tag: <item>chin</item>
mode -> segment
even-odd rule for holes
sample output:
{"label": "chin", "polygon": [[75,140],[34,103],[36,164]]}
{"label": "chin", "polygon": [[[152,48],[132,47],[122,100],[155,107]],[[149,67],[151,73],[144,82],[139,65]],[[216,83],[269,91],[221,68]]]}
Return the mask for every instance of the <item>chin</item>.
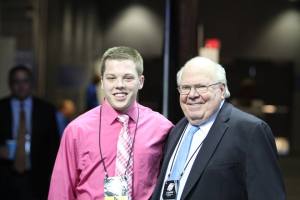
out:
{"label": "chin", "polygon": [[114,104],[112,107],[115,109],[119,111],[122,111],[126,110],[128,106],[124,105],[118,105]]}
{"label": "chin", "polygon": [[190,124],[194,125],[198,125],[202,123],[201,122],[204,120],[194,119],[189,119],[188,122],[189,120]]}
{"label": "chin", "polygon": [[197,113],[191,114],[190,112],[189,116],[189,120],[192,122],[197,122],[197,124],[198,124],[205,120],[203,115],[199,114],[200,113],[196,114]]}
{"label": "chin", "polygon": [[204,113],[198,110],[193,111],[189,110],[188,112],[188,116],[189,115],[191,119],[202,119],[204,117]]}

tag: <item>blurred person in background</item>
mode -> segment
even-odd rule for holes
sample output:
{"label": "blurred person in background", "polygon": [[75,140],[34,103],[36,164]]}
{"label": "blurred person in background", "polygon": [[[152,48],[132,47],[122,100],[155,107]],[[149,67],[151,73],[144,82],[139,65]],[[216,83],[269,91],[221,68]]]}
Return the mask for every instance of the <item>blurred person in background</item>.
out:
{"label": "blurred person in background", "polygon": [[102,57],[101,64],[101,84],[105,95],[105,99],[101,105],[81,115],[70,123],[65,130],[63,136],[53,171],[52,176],[48,199],[50,200],[75,199],[80,200],[105,199],[149,200],[155,186],[159,171],[160,163],[162,156],[163,145],[169,131],[173,127],[172,123],[160,114],[138,103],[137,100],[138,91],[142,88],[144,83],[143,68],[143,59],[137,50],[129,47],[114,47],[107,50]]}
{"label": "blurred person in background", "polygon": [[73,101],[69,99],[64,99],[59,103],[58,107],[58,110],[56,115],[58,127],[59,132],[60,136],[62,135],[65,128],[74,117],[76,112],[76,107]]}
{"label": "blurred person in background", "polygon": [[33,78],[32,71],[27,67],[23,65],[17,65],[9,71],[8,83],[11,91],[11,95],[0,100],[0,182],[0,189],[1,199],[18,200],[33,200],[46,199],[48,190],[51,172],[54,162],[59,143],[59,138],[55,116],[56,110],[54,106],[32,95],[33,85]]}
{"label": "blurred person in background", "polygon": [[98,92],[98,86],[100,82],[100,76],[98,74],[94,74],[91,81],[87,87],[86,92],[86,110],[89,110],[99,105]]}

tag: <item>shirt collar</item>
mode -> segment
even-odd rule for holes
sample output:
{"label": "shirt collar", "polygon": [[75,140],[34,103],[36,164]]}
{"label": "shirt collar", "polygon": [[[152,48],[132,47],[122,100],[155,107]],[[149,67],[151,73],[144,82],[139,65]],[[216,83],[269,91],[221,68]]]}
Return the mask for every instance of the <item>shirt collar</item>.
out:
{"label": "shirt collar", "polygon": [[125,114],[129,116],[129,118],[135,122],[137,122],[138,112],[138,103],[135,101],[128,109],[125,113],[121,113],[116,110],[111,106],[107,100],[104,100],[102,104],[101,109],[103,109],[103,112],[101,113],[106,113],[102,116],[105,117],[107,119],[110,124],[112,124],[117,118],[120,114]]}
{"label": "shirt collar", "polygon": [[[32,97],[27,97],[27,98],[23,100],[24,105],[25,109],[27,107],[31,107],[32,103]],[[14,97],[13,96],[12,101],[13,105],[17,106],[18,108],[21,102],[20,100]]]}

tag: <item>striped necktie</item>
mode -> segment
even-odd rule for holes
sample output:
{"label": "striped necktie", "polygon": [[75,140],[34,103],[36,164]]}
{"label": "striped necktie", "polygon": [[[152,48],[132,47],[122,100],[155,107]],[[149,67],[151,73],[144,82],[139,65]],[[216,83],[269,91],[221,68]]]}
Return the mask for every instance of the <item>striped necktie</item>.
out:
{"label": "striped necktie", "polygon": [[131,200],[132,192],[132,186],[133,166],[133,155],[131,154],[132,146],[133,145],[131,136],[129,134],[128,126],[129,116],[127,115],[120,115],[119,117],[118,115],[118,120],[122,123],[122,127],[119,136],[117,146],[117,150],[116,167],[115,172],[117,176],[122,176],[127,175],[128,181],[128,190],[130,198]]}

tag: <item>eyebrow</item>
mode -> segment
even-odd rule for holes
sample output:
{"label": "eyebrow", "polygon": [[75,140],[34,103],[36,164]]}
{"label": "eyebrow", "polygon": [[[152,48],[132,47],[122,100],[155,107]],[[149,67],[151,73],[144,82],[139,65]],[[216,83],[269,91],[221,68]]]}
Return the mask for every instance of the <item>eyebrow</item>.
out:
{"label": "eyebrow", "polygon": [[[127,73],[122,75],[123,76],[130,76],[128,75],[133,76],[136,74],[131,73]],[[106,76],[107,75],[110,76],[108,75],[115,76],[117,75],[113,73],[112,73],[103,74]],[[139,76],[139,75],[138,74],[138,76]]]}
{"label": "eyebrow", "polygon": [[181,84],[179,85],[186,86],[206,86],[210,84],[197,83],[195,84]]}

